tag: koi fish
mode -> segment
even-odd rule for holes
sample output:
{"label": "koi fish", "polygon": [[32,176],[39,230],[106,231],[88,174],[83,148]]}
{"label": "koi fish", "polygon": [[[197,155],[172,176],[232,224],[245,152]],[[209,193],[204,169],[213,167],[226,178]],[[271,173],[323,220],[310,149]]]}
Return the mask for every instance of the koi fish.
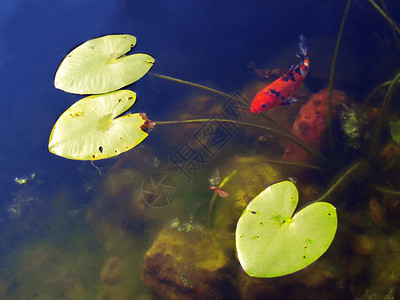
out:
{"label": "koi fish", "polygon": [[251,112],[256,113],[271,109],[273,107],[279,105],[291,105],[299,100],[292,94],[298,89],[302,82],[309,74],[309,62],[307,54],[307,45],[305,35],[299,35],[298,44],[300,51],[295,54],[302,60],[297,66],[292,66],[286,74],[279,78],[263,89],[257,94],[253,100],[250,108]]}

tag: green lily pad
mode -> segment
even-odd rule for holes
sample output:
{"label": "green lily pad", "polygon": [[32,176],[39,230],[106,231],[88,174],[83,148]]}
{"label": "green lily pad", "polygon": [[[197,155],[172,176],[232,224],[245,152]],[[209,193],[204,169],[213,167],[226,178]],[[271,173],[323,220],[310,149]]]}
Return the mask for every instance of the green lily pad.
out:
{"label": "green lily pad", "polygon": [[400,144],[400,121],[395,121],[390,123],[390,129],[392,138],[399,146]]}
{"label": "green lily pad", "polygon": [[244,270],[249,276],[269,278],[286,275],[301,270],[319,258],[328,248],[333,240],[337,227],[337,219],[336,210],[331,204],[324,202],[314,202],[292,216],[298,202],[298,192],[294,184],[289,181],[283,181],[270,186],[250,202],[237,223],[236,234],[236,245],[238,258]]}
{"label": "green lily pad", "polygon": [[146,74],[154,63],[154,58],[147,54],[141,53],[125,56],[136,43],[136,38],[131,35],[109,35],[102,37],[90,40],[77,47],[66,56],[59,67],[55,76],[54,84],[56,88],[72,93],[83,94],[99,94],[114,91],[132,83],[136,81]]}
{"label": "green lily pad", "polygon": [[87,97],[75,103],[62,114],[55,124],[52,130],[49,141],[49,151],[55,154],[66,158],[80,160],[97,160],[115,156],[131,149],[147,137],[148,134],[140,129],[148,120],[140,114],[131,114],[119,116],[133,105],[136,99],[135,92],[128,90],[121,90],[119,91],[106,94]]}

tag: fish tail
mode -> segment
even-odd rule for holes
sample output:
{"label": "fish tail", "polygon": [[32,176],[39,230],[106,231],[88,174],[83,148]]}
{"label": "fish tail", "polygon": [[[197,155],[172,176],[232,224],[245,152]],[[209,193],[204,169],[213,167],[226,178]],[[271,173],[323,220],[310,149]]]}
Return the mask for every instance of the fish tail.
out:
{"label": "fish tail", "polygon": [[297,52],[296,55],[300,58],[302,59],[307,58],[307,54],[308,50],[307,43],[305,36],[301,34],[298,39],[298,45],[300,52]]}

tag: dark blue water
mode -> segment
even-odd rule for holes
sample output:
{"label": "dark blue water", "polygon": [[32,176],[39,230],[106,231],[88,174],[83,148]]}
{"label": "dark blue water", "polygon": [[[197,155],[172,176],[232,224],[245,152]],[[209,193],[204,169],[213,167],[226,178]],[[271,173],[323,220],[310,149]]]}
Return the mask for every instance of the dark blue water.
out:
{"label": "dark blue water", "polygon": [[[55,73],[60,63],[69,51],[87,40],[104,35],[123,33],[135,35],[138,42],[133,52],[145,52],[153,56],[156,62],[151,71],[207,85],[232,94],[256,78],[248,65],[252,60],[260,67],[280,67],[284,69],[298,62],[295,56],[297,37],[303,33],[309,40],[311,75],[305,82],[313,93],[327,86],[334,46],[345,6],[345,1],[290,0],[274,1],[193,1],[65,0],[61,1],[45,0],[2,0],[0,12],[0,86],[1,92],[0,147],[0,253],[7,254],[37,236],[47,237],[50,225],[45,219],[54,214],[63,214],[62,209],[71,210],[83,208],[93,200],[95,187],[99,184],[97,172],[89,163],[68,160],[51,154],[47,149],[48,138],[53,125],[62,112],[81,97],[55,89],[53,83]],[[393,77],[400,67],[400,53],[388,22],[366,1],[353,1],[346,24],[338,59],[335,86],[361,101],[374,86]],[[172,113],[182,105],[182,96],[194,91],[189,88],[146,76],[130,87],[137,93],[137,101],[133,110],[147,113],[150,118],[160,120],[169,119],[165,112]],[[25,201],[21,219],[12,217],[9,210],[19,198],[33,197],[31,201]],[[68,190],[71,199],[65,207],[52,205],[52,201],[61,189]],[[387,8],[395,22],[400,23],[400,7],[396,0],[386,0]],[[35,184],[22,186],[15,183],[15,177],[29,176],[36,172]],[[116,162],[116,158],[98,164],[105,170]],[[158,144],[149,138],[149,145]]]}

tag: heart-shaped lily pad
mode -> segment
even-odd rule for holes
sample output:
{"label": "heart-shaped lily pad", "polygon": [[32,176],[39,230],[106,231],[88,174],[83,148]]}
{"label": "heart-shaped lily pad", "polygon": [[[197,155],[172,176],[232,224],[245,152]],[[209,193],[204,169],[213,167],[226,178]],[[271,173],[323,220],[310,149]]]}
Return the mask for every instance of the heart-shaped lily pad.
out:
{"label": "heart-shaped lily pad", "polygon": [[142,114],[130,114],[118,117],[134,104],[136,97],[135,92],[128,90],[121,90],[119,91],[106,94],[87,97],[75,103],[63,113],[54,126],[51,133],[48,146],[50,151],[55,154],[69,159],[86,160],[97,160],[112,157],[129,150],[146,138],[148,134],[141,129],[147,120]]}
{"label": "heart-shaped lily pad", "polygon": [[62,62],[56,74],[54,84],[56,88],[72,93],[83,94],[97,94],[110,92],[135,82],[147,73],[154,63],[154,59],[147,54],[141,53],[124,56],[136,43],[136,38],[131,35],[109,35],[87,41],[70,52]]}
{"label": "heart-shaped lily pad", "polygon": [[337,227],[337,219],[336,210],[331,204],[324,202],[314,202],[292,216],[298,202],[298,193],[294,184],[289,181],[283,181],[270,186],[250,202],[237,223],[236,234],[236,245],[238,258],[245,272],[251,276],[268,278],[281,276],[295,272],[304,268],[319,258],[328,248],[333,240]]}

